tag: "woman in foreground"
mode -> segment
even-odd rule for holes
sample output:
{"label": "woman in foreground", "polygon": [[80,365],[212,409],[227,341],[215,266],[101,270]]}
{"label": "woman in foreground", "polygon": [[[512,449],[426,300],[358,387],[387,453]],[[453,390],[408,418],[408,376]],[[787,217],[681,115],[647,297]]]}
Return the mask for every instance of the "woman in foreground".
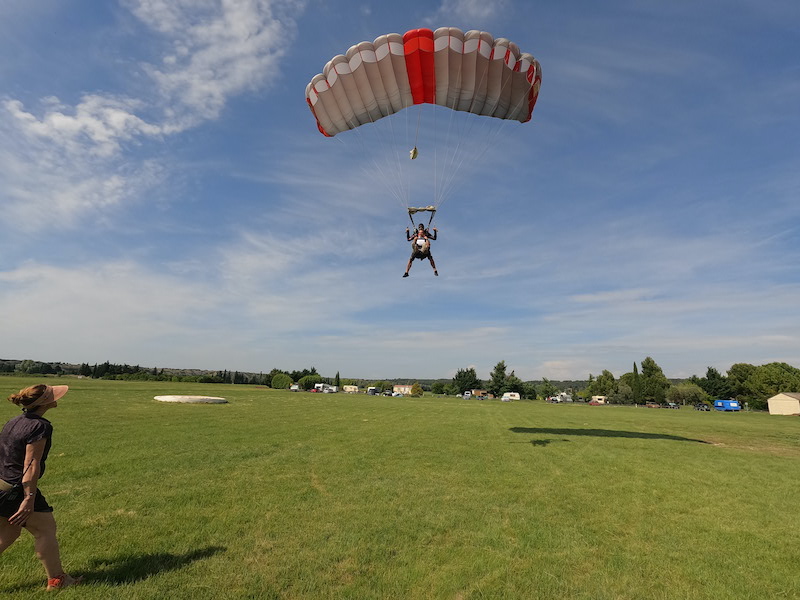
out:
{"label": "woman in foreground", "polygon": [[68,392],[68,386],[35,385],[24,389],[8,398],[12,403],[22,407],[23,413],[7,422],[0,433],[0,555],[19,538],[23,527],[33,535],[36,554],[44,566],[48,578],[47,591],[64,588],[79,583],[83,579],[73,577],[65,573],[61,563],[53,509],[38,489],[38,480],[45,472],[45,463],[50,449],[53,428],[50,422],[43,417],[44,413],[58,405],[58,400]]}

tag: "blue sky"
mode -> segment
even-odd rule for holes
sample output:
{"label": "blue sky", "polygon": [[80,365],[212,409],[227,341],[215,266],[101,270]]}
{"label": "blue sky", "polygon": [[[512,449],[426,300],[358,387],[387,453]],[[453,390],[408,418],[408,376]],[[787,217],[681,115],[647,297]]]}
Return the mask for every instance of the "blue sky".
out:
{"label": "blue sky", "polygon": [[[800,362],[800,4],[789,0],[707,0],[703,2],[462,0],[387,2],[235,0],[31,0],[0,5],[0,225],[0,357],[252,371],[316,367],[324,376],[450,378],[458,368],[473,366],[483,378],[500,359],[524,379],[584,378],[607,368],[618,376],[649,355],[673,378],[705,373],[707,365],[725,371],[732,363]],[[384,33],[439,26],[482,29],[510,39],[542,62],[543,84],[531,123],[504,126],[497,138],[470,132],[465,144],[484,148],[459,171],[455,189],[437,216],[440,238],[433,246],[440,277],[418,261],[407,279],[401,278],[408,257],[407,216],[374,174],[372,153],[349,132],[328,140],[319,134],[304,100],[305,85],[333,55]]]}

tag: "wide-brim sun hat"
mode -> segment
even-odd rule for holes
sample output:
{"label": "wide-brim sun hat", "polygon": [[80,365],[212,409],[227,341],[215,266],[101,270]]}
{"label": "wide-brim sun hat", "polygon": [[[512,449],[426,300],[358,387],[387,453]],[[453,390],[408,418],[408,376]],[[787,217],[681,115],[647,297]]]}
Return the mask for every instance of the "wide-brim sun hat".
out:
{"label": "wide-brim sun hat", "polygon": [[51,386],[47,385],[44,392],[33,402],[24,408],[29,409],[54,403],[61,399],[69,391],[69,386],[65,385]]}

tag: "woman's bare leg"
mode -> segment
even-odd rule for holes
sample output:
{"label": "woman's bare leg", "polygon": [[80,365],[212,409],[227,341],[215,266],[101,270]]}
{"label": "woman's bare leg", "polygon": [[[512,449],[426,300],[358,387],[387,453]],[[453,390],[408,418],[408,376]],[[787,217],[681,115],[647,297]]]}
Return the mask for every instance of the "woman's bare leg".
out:
{"label": "woman's bare leg", "polygon": [[48,578],[55,578],[64,574],[56,535],[56,523],[52,512],[33,512],[24,526],[34,537],[34,546],[37,556],[44,566]]}
{"label": "woman's bare leg", "polygon": [[13,525],[8,522],[7,518],[3,517],[0,517],[0,555],[19,538],[21,531],[21,525]]}

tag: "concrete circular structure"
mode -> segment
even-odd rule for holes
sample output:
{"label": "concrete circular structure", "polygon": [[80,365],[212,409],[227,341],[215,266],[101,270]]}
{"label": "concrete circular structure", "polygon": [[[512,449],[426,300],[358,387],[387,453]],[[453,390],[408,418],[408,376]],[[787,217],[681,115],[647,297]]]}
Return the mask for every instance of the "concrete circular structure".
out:
{"label": "concrete circular structure", "polygon": [[163,402],[198,404],[218,404],[227,403],[227,399],[220,397],[202,396],[180,395],[161,395],[159,396],[154,396],[154,399]]}

